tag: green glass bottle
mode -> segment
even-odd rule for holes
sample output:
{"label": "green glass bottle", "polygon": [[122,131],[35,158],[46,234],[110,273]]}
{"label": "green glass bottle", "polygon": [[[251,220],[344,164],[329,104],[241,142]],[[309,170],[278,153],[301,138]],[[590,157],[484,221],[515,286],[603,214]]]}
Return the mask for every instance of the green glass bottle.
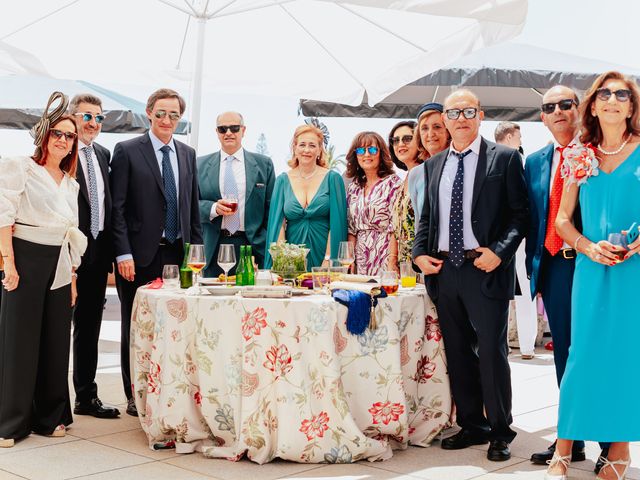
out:
{"label": "green glass bottle", "polygon": [[189,253],[189,243],[184,243],[184,256],[182,264],[180,270],[180,287],[184,289],[191,287],[193,284],[193,271],[187,266]]}
{"label": "green glass bottle", "polygon": [[248,245],[246,248],[246,257],[244,267],[245,265],[245,276],[244,274],[245,281],[245,285],[255,285],[255,272],[253,262],[252,250],[252,246]]}
{"label": "green glass bottle", "polygon": [[236,269],[236,279],[235,286],[242,286],[246,285],[245,270],[245,264],[246,248],[243,244],[240,248],[240,254]]}

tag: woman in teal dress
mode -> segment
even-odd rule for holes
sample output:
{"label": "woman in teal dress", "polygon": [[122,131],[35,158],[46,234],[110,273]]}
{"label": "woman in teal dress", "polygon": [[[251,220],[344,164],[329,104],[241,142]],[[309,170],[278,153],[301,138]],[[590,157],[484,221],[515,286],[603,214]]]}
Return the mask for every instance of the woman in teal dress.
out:
{"label": "woman in teal dress", "polygon": [[[324,148],[324,136],[321,130],[312,125],[303,125],[296,129],[292,142],[292,158],[289,162],[291,170],[280,175],[276,180],[271,200],[267,233],[267,247],[273,242],[284,241],[294,244],[305,244],[310,251],[307,257],[307,268],[329,264],[329,258],[337,258],[339,244],[347,238],[346,195],[342,177],[337,173],[326,168],[326,152]],[[272,259],[267,249],[265,268],[271,268]]]}
{"label": "woman in teal dress", "polygon": [[[640,275],[640,241],[633,241],[628,251],[607,241],[609,235],[626,230],[635,222],[640,223],[640,90],[634,81],[617,72],[607,72],[599,77],[586,94],[581,109],[583,146],[564,149],[563,175],[565,187],[556,223],[558,234],[579,252],[576,265],[572,294],[572,334],[568,362],[560,389],[560,395],[557,449],[547,472],[547,479],[565,479],[571,455],[572,438],[612,443],[598,478],[619,480],[624,477],[629,464],[629,442],[640,440],[640,363],[636,354],[640,337],[640,297],[638,290]],[[570,220],[579,201],[584,231],[577,231]],[[619,260],[615,253],[627,253]]]}

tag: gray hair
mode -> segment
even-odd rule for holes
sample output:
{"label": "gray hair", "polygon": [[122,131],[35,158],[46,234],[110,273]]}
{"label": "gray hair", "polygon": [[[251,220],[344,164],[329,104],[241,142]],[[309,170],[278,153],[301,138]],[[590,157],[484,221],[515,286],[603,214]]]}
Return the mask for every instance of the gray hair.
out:
{"label": "gray hair", "polygon": [[79,106],[82,103],[86,103],[97,106],[102,110],[102,102],[100,98],[90,93],[82,93],[74,96],[71,100],[69,106],[69,110],[72,115],[78,112]]}
{"label": "gray hair", "polygon": [[240,119],[240,125],[244,126],[244,119],[241,113],[234,111],[227,111],[219,114],[216,118],[216,124],[220,123],[219,122],[220,117],[226,114],[232,114],[237,115]]}

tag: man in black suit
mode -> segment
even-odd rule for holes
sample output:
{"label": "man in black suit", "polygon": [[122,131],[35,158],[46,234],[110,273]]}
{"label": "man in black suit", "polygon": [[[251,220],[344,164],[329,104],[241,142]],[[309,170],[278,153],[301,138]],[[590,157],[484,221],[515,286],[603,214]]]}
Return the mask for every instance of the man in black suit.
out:
{"label": "man in black suit", "polygon": [[478,98],[470,90],[459,90],[449,94],[444,103],[443,120],[452,137],[451,147],[425,162],[425,199],[419,228],[413,250],[414,262],[425,275],[427,289],[437,308],[446,349],[452,392],[457,408],[457,421],[463,430],[442,442],[443,449],[457,449],[490,442],[487,459],[501,462],[510,458],[509,444],[517,434],[512,430],[510,368],[508,363],[507,330],[509,300],[514,297],[515,285],[514,254],[527,230],[529,220],[527,194],[520,155],[516,150],[487,141],[478,134],[483,115]]}
{"label": "man in black suit", "polygon": [[75,117],[78,135],[78,161],[77,178],[80,188],[78,201],[79,227],[88,239],[87,248],[82,258],[81,266],[77,270],[77,281],[78,297],[73,317],[73,381],[76,394],[74,414],[89,415],[100,418],[116,418],[121,414],[117,408],[105,405],[100,401],[95,380],[98,361],[98,346],[108,274],[112,270],[113,260],[112,242],[110,235],[111,197],[109,185],[109,171],[110,151],[93,141],[100,134],[103,118],[101,99],[91,94],[75,95],[70,104],[70,113]]}
{"label": "man in black suit", "polygon": [[164,265],[171,264],[181,265],[184,252],[183,243],[203,244],[199,213],[199,199],[195,150],[173,138],[173,134],[185,109],[184,99],[175,91],[168,89],[159,89],[148,98],[146,111],[151,124],[150,132],[136,138],[119,143],[115,147],[111,164],[112,226],[118,274],[116,280],[121,306],[121,366],[124,390],[128,400],[127,414],[136,416],[137,412],[131,388],[129,356],[129,334],[132,306],[137,288],[161,276]]}

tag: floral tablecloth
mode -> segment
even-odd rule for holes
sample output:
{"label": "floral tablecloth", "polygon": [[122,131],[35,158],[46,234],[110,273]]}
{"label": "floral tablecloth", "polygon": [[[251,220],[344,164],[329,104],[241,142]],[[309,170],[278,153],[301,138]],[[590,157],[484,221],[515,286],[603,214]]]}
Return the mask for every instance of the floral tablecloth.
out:
{"label": "floral tablecloth", "polygon": [[245,455],[259,464],[278,458],[306,463],[343,463],[365,459],[374,460],[390,458],[393,448],[405,448],[409,444],[426,446],[449,421],[452,405],[443,344],[434,306],[422,288],[381,300],[376,312],[377,328],[355,337],[346,330],[346,308],[328,296],[316,295],[290,299],[249,299],[236,296],[187,296],[177,291],[138,289],[131,321],[131,370],[136,405],[150,446],[175,441],[177,452],[201,451],[207,456],[236,460]]}

